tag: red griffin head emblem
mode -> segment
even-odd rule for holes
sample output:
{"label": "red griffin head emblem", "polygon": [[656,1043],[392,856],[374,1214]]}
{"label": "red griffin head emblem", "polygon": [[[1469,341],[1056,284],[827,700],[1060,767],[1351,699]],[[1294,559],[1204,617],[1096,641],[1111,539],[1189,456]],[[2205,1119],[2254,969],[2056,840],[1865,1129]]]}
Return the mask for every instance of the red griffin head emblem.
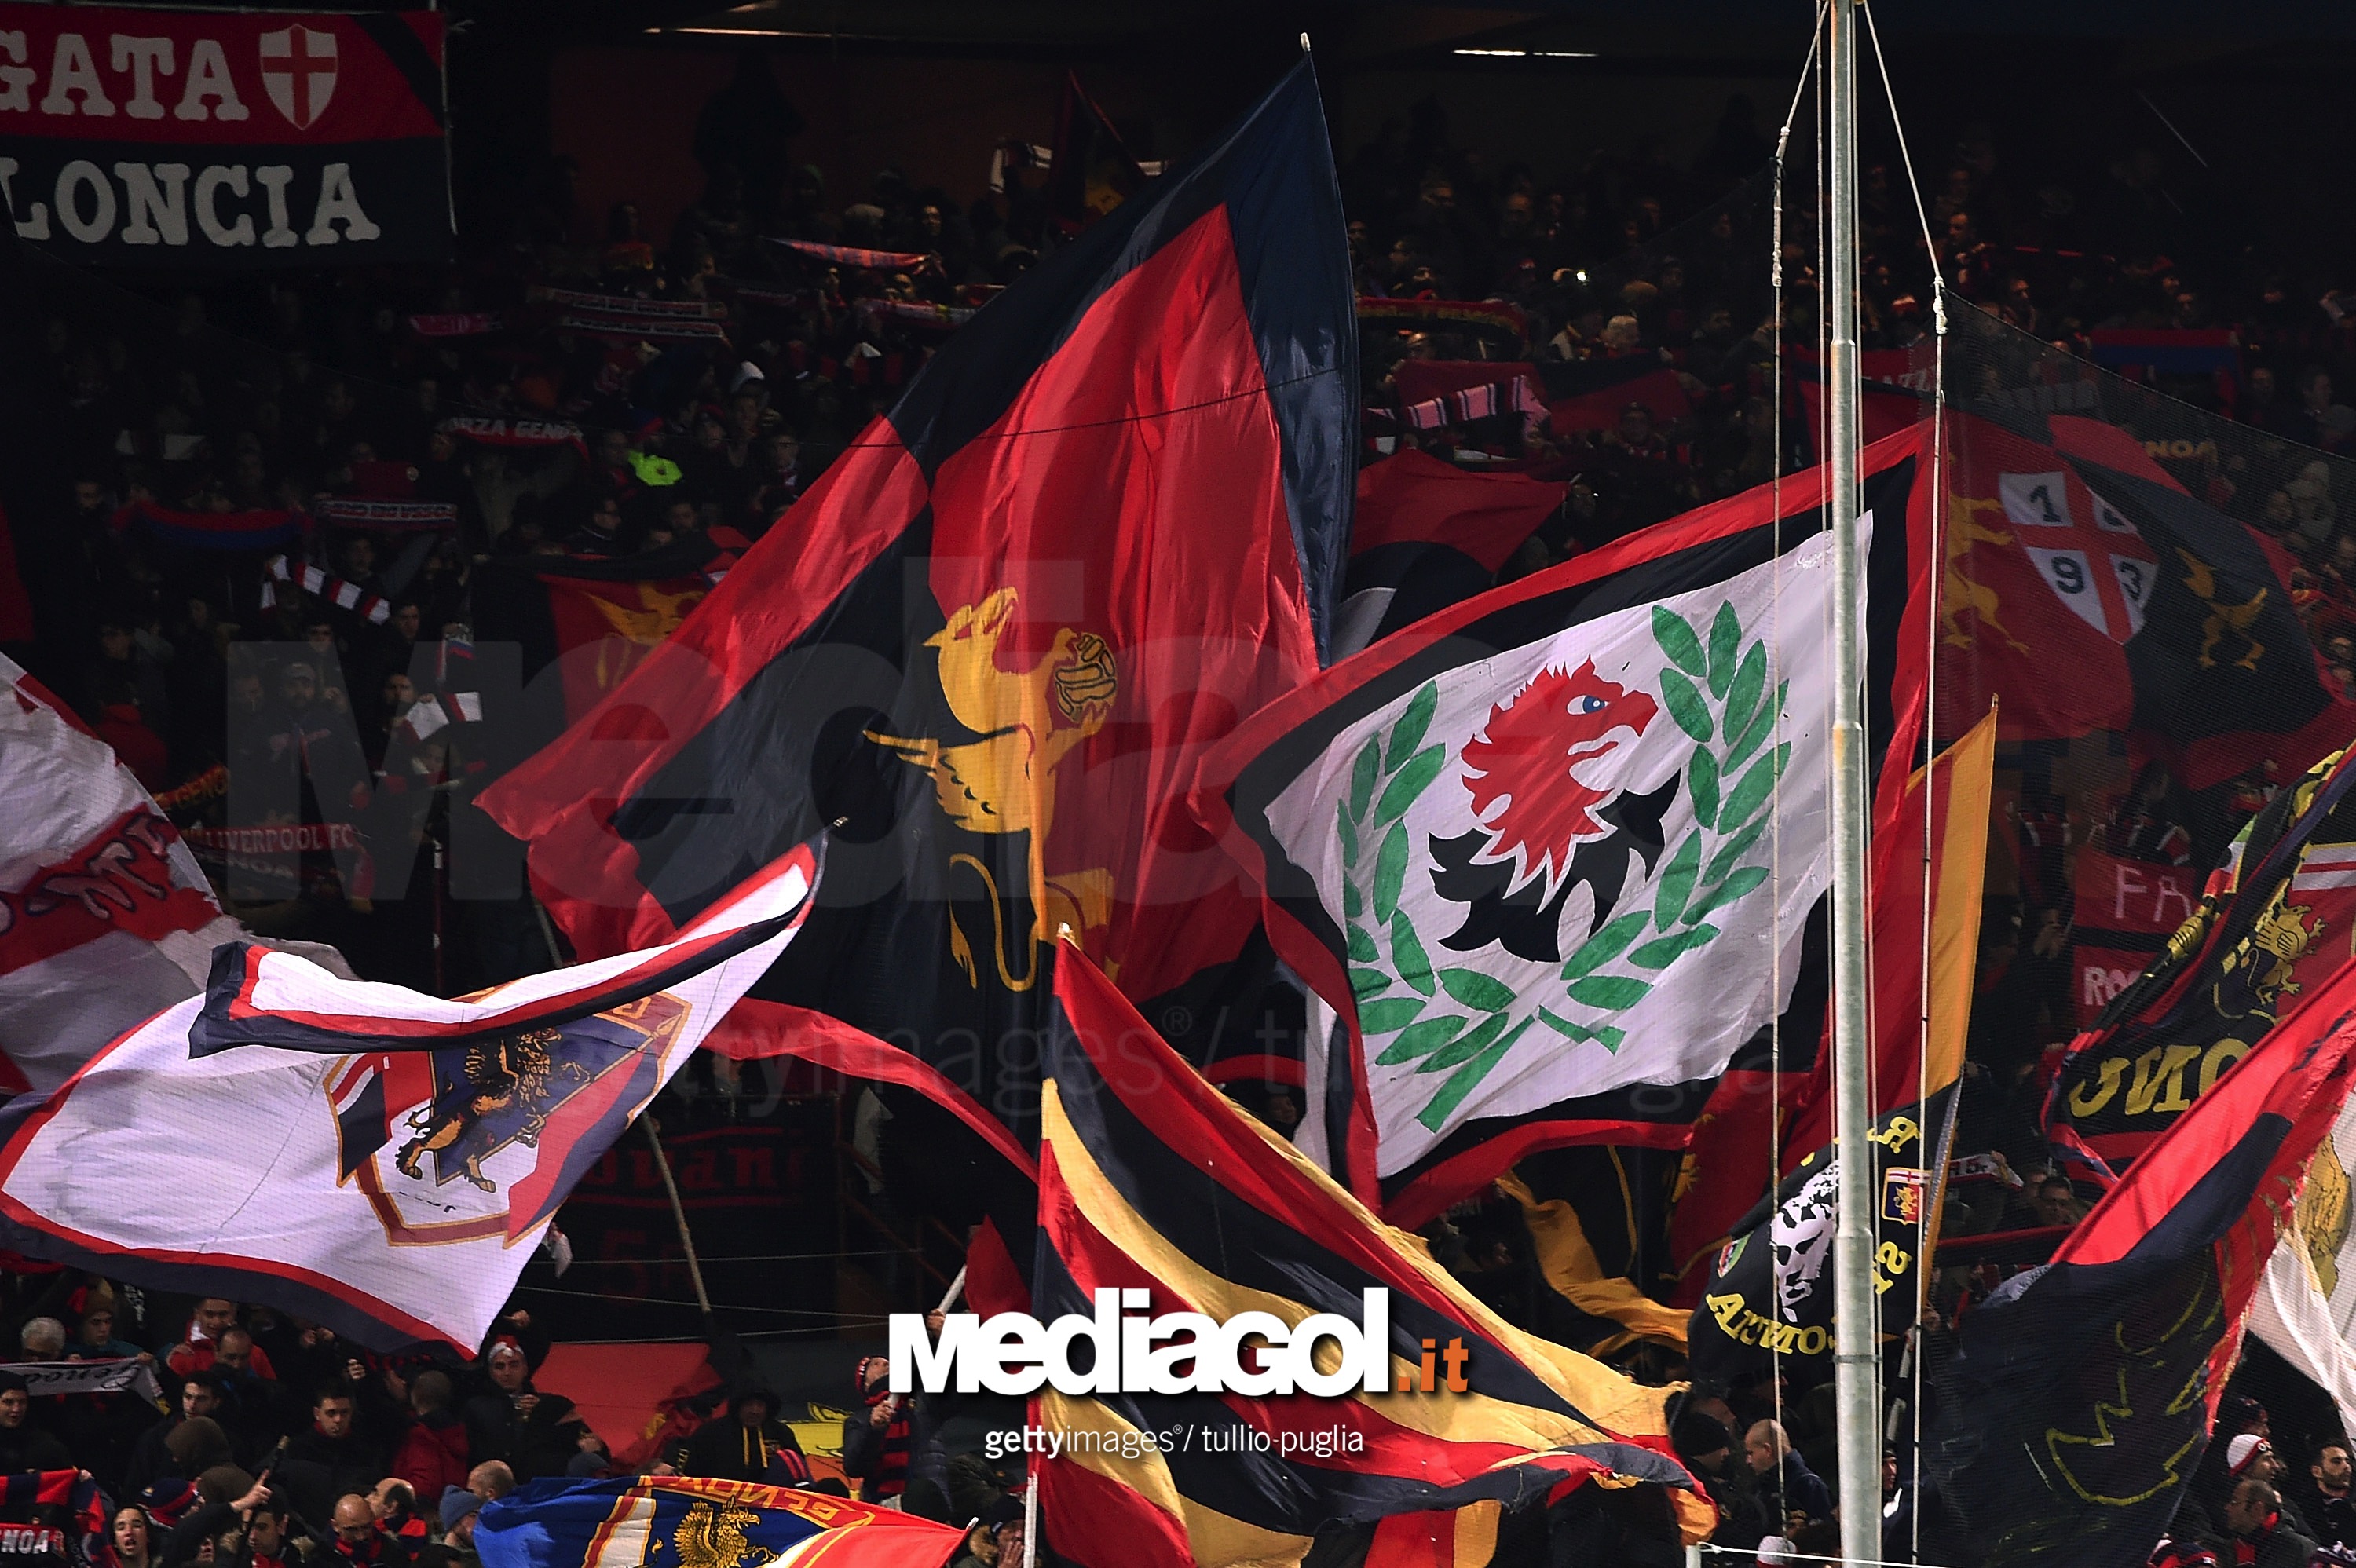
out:
{"label": "red griffin head emblem", "polygon": [[1574,672],[1547,667],[1518,693],[1493,709],[1484,726],[1462,751],[1464,782],[1489,842],[1477,859],[1485,862],[1514,861],[1515,886],[1542,878],[1549,893],[1566,872],[1575,843],[1603,837],[1609,831],[1590,813],[1620,792],[1616,785],[1598,788],[1580,781],[1575,770],[1620,749],[1617,731],[1641,735],[1659,710],[1652,698],[1600,677],[1590,658]]}

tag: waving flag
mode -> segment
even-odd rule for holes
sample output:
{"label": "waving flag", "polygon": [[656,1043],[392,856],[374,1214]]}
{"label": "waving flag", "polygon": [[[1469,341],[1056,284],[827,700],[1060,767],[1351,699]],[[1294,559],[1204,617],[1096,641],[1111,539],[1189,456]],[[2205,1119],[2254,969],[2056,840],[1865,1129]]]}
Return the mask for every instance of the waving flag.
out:
{"label": "waving flag", "polygon": [[1360,469],[1344,601],[1333,645],[1337,656],[1354,652],[1389,633],[1491,587],[1501,566],[1561,507],[1569,484],[1535,480],[1525,475],[1471,473],[1419,451],[1408,451]]}
{"label": "waving flag", "polygon": [[2356,733],[2356,708],[2327,691],[2289,596],[2289,563],[2270,542],[2183,491],[2125,431],[2086,418],[2001,411],[1983,403],[1976,414],[1954,414],[1941,609],[1940,734],[1960,734],[2000,696],[2005,739],[2068,739],[2102,730],[2134,731],[2149,739],[2195,788],[2272,763],[2292,773]]}
{"label": "waving flag", "polygon": [[595,955],[662,939],[781,848],[832,827],[835,867],[806,941],[755,991],[775,1049],[917,1087],[948,1104],[1018,1164],[1035,1123],[1037,1054],[1057,935],[1066,931],[1178,1034],[1217,1027],[1221,989],[1253,931],[1258,910],[1186,815],[1183,793],[1202,752],[1247,713],[1313,673],[1341,562],[1354,468],[1356,339],[1337,188],[1313,77],[1305,60],[1195,162],[1123,203],[998,297],[926,363],[905,394],[595,710],[487,794],[484,807],[531,848],[534,883],[579,950]]}
{"label": "waving flag", "polygon": [[[1273,1314],[1289,1330],[1317,1313],[1361,1321],[1367,1287],[1389,1291],[1391,1368],[1402,1390],[1434,1346],[1457,1346],[1463,1392],[1351,1392],[1336,1396],[1038,1394],[1033,1424],[1080,1438],[1038,1471],[1048,1545],[1087,1568],[1245,1568],[1300,1562],[1320,1528],[1440,1510],[1531,1505],[1587,1481],[1612,1489],[1656,1485],[1661,1547],[1708,1534],[1716,1514],[1666,1443],[1665,1390],[1639,1385],[1590,1359],[1522,1332],[1498,1318],[1409,1236],[1387,1228],[1280,1138],[1243,1115],[1185,1067],[1104,976],[1082,959],[1059,965],[1056,987],[1069,1023],[1050,1039],[1040,1190],[1040,1242],[1033,1312],[1087,1314],[1097,1289],[1147,1292],[1152,1312],[1196,1312],[1225,1321],[1248,1309]],[[1167,1432],[1191,1440],[1167,1448],[1150,1440]]]}
{"label": "waving flag", "polygon": [[47,1092],[60,1083],[109,1040],[196,991],[208,971],[213,946],[243,934],[237,923],[222,912],[188,848],[144,789],[110,750],[19,667],[0,659],[0,820],[8,823],[0,867],[0,1093]]}
{"label": "waving flag", "polygon": [[[2356,837],[2356,767],[2336,752],[2277,795],[2244,828],[2227,864],[2151,963],[2071,1043],[2046,1104],[2047,1132],[2060,1147],[2110,1162],[2134,1157],[2252,1051],[2302,994],[2323,983],[2348,959],[2350,922],[2356,907],[2342,884],[2349,879],[2346,840]],[[2319,850],[2323,856],[2312,872],[2305,868]]]}
{"label": "waving flag", "polygon": [[[1714,1077],[1787,999],[1808,914],[1829,883],[1825,750],[1828,732],[1830,552],[1819,471],[1781,487],[1747,493],[1453,607],[1344,662],[1251,719],[1205,763],[1196,807],[1259,875],[1276,950],[1343,1019],[1343,1033],[1311,1027],[1311,1142],[1397,1222],[1414,1223],[1492,1179],[1526,1150],[1575,1141],[1679,1147]],[[1874,732],[1890,735],[1919,677],[1901,669],[1899,623],[1911,603],[1907,541],[1920,435],[1907,432],[1869,450],[1867,502]]]}
{"label": "waving flag", "polygon": [[2342,965],[2287,1015],[2263,1044],[2172,1125],[2061,1245],[2051,1264],[1978,1304],[1961,1320],[1959,1350],[1942,1373],[1932,1464],[1989,1568],[2063,1561],[2077,1568],[2127,1568],[2143,1563],[2199,1465],[2226,1376],[2240,1354],[2243,1324],[2290,1211],[2308,1202],[2301,1184],[2356,1083],[2356,965]]}
{"label": "waving flag", "polygon": [[[0,1244],[28,1256],[70,1262],[153,1288],[270,1303],[380,1349],[424,1339],[471,1349],[503,1304],[556,1207],[789,941],[808,909],[817,865],[799,848],[756,875],[670,945],[516,981],[456,1002],[380,984],[339,981],[298,956],[239,946],[222,949],[208,994],[177,1004],[98,1054],[57,1092],[0,1112]],[[267,1136],[223,1140],[234,1127],[267,1128]]]}
{"label": "waving flag", "polygon": [[949,1525],[809,1491],[706,1477],[649,1477],[584,1482],[545,1479],[532,1482],[482,1509],[475,1533],[476,1547],[486,1568],[737,1568],[744,1564],[824,1564],[826,1568],[941,1568],[963,1541],[963,1532]]}

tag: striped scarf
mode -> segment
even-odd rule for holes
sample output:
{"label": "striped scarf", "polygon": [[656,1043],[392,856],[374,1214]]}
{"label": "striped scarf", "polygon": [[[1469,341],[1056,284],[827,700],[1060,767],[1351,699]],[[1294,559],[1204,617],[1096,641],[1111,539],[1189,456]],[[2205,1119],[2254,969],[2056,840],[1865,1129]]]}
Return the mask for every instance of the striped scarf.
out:
{"label": "striped scarf", "polygon": [[[906,1487],[913,1439],[910,1402],[900,1401],[885,1428],[881,1454],[870,1474],[862,1480],[860,1500],[876,1502],[902,1495]],[[862,1391],[865,1405],[870,1411],[891,1397],[881,1383]]]}

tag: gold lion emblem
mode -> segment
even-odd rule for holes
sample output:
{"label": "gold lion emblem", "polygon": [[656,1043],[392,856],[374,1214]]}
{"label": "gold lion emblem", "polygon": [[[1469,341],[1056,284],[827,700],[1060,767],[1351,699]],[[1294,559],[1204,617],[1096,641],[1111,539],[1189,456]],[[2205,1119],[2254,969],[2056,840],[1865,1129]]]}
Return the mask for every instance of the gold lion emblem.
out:
{"label": "gold lion emblem", "polygon": [[756,1512],[727,1502],[699,1500],[692,1503],[670,1539],[680,1568],[757,1568],[778,1560],[776,1552],[752,1544],[745,1531],[760,1520]]}
{"label": "gold lion emblem", "polygon": [[2351,1221],[2351,1180],[2331,1137],[2328,1134],[2312,1159],[2302,1188],[2295,1202],[2293,1219],[2321,1293],[2328,1298],[2336,1291],[2338,1259],[2349,1234]]}

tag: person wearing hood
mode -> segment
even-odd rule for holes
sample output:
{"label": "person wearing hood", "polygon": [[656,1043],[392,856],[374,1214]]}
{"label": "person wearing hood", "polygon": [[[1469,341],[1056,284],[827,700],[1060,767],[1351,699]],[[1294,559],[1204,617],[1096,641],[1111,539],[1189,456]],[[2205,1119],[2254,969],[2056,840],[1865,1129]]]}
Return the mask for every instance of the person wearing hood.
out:
{"label": "person wearing hood", "polygon": [[766,1389],[753,1387],[742,1390],[730,1399],[725,1417],[707,1423],[690,1438],[682,1469],[688,1475],[768,1484],[800,1485],[811,1478],[808,1462],[792,1430],[776,1416],[778,1400]]}
{"label": "person wearing hood", "polygon": [[0,1474],[74,1469],[74,1461],[58,1436],[31,1423],[32,1403],[25,1378],[15,1372],[0,1371]]}

